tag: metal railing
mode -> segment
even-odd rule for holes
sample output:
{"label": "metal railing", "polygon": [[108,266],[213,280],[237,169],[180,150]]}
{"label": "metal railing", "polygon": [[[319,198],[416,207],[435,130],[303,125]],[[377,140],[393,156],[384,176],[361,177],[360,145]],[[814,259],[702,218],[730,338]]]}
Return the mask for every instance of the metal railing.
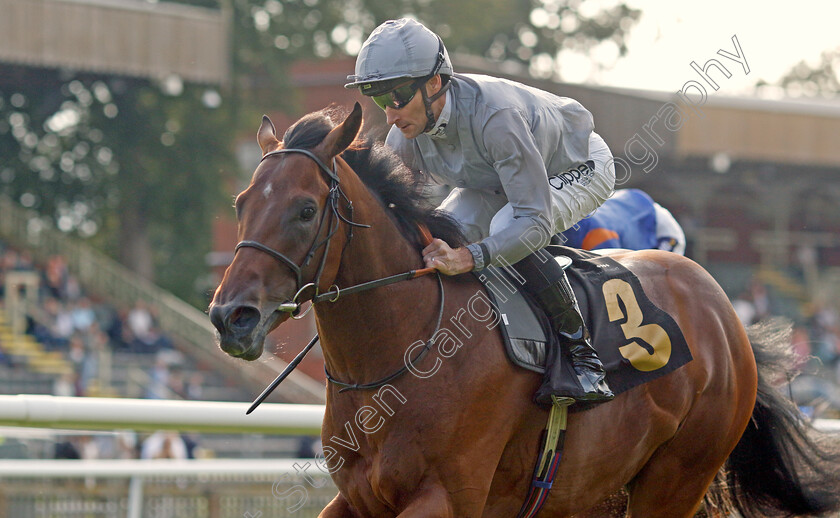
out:
{"label": "metal railing", "polygon": [[127,429],[141,431],[171,430],[219,433],[259,433],[301,435],[319,435],[324,415],[324,405],[262,403],[251,415],[245,415],[250,403],[105,398],[89,397],[63,397],[44,395],[0,396],[0,426],[16,426],[65,429],[98,430]]}
{"label": "metal railing", "polygon": [[[214,518],[305,517],[316,516],[337,492],[321,459],[284,459],[258,460],[222,459],[216,460],[100,460],[91,461],[0,460],[0,514],[19,518],[83,516],[87,518],[96,517],[184,516]],[[233,430],[242,433],[317,434],[326,409],[319,405],[264,404],[248,417],[244,413],[246,404],[212,402],[131,400],[20,395],[0,397],[0,425],[47,428],[163,430],[222,432]],[[821,431],[840,432],[840,421],[820,419],[813,424]]]}
{"label": "metal railing", "polygon": [[0,461],[0,515],[18,518],[70,517],[89,518],[140,518],[144,516],[188,516],[198,518],[288,517],[303,518],[316,517],[338,491],[325,470],[318,468],[314,459],[254,459],[162,460],[24,460]]}
{"label": "metal railing", "polygon": [[[66,517],[105,518],[155,516],[182,516],[216,518],[229,518],[281,516],[306,518],[316,516],[337,493],[325,467],[312,459],[110,460],[0,460],[0,515],[19,518]],[[0,397],[0,426],[60,429],[96,430],[129,429],[139,431],[175,430],[214,433],[230,432],[287,435],[319,435],[324,413],[324,406],[263,403],[253,414],[246,415],[247,403],[57,397],[53,396],[18,395]]]}
{"label": "metal railing", "polygon": [[[223,353],[215,344],[215,332],[206,314],[135,274],[103,254],[55,229],[36,213],[22,208],[4,196],[0,196],[0,238],[7,240],[14,246],[29,251],[37,262],[45,262],[51,255],[61,255],[66,261],[68,268],[88,291],[118,306],[131,307],[140,299],[156,310],[161,329],[174,339],[191,355],[206,361],[222,372],[235,374],[253,390],[259,390],[288,365],[277,357],[267,362],[261,361],[245,364]],[[299,372],[293,372],[275,393],[287,402],[306,403],[323,403],[325,399],[324,385]]]}

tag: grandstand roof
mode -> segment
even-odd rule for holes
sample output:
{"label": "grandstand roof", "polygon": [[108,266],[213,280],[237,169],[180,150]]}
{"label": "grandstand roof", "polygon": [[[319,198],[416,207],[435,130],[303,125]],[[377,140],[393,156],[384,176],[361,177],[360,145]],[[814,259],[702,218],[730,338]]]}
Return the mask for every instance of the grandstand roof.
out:
{"label": "grandstand roof", "polygon": [[203,83],[223,83],[228,79],[228,56],[227,15],[221,11],[169,3],[148,2],[136,0],[0,0],[0,59],[0,63],[24,65],[42,68],[56,68],[148,78],[161,78],[174,74],[188,81]]}

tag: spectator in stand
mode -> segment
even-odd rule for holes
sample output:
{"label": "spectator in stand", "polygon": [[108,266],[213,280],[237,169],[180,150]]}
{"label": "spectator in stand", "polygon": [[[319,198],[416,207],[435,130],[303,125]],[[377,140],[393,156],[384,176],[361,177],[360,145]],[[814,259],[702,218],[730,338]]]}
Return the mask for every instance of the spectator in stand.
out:
{"label": "spectator in stand", "polygon": [[795,325],[792,331],[791,340],[791,344],[797,360],[795,367],[798,369],[805,365],[812,358],[811,339],[807,328],[800,325]]}
{"label": "spectator in stand", "polygon": [[193,372],[190,376],[186,388],[186,399],[193,400],[201,400],[203,395],[203,375],[199,372]]}
{"label": "spectator in stand", "polygon": [[123,338],[123,318],[126,313],[124,312],[121,314],[119,310],[109,304],[100,304],[97,309],[97,320],[100,324],[100,328],[104,331],[108,338],[109,344],[113,350],[125,350],[126,348]]}
{"label": "spectator in stand", "polygon": [[136,432],[129,430],[116,431],[117,437],[116,453],[115,458],[120,459],[135,459],[139,457],[139,446]]}
{"label": "spectator in stand", "polygon": [[132,332],[134,336],[143,339],[149,335],[153,326],[153,320],[152,315],[146,304],[141,300],[137,300],[134,306],[128,313],[126,322],[128,329]]}
{"label": "spectator in stand", "polygon": [[174,345],[171,339],[160,327],[156,325],[153,329],[153,332],[156,338],[154,344],[155,351],[174,350]]}
{"label": "spectator in stand", "polygon": [[44,344],[46,348],[54,350],[67,350],[70,337],[74,334],[76,327],[72,305],[51,297],[45,299],[41,305],[38,318],[31,323],[30,331],[38,341]]}
{"label": "spectator in stand", "polygon": [[60,342],[64,342],[69,341],[70,337],[74,334],[74,326],[72,314],[68,308],[67,304],[57,299],[50,299],[56,301],[54,319],[52,327],[53,336],[57,338]]}
{"label": "spectator in stand", "polygon": [[78,436],[68,436],[63,437],[65,438],[55,444],[54,459],[61,459],[80,460],[81,458],[79,444],[80,440]]}
{"label": "spectator in stand", "polygon": [[753,277],[746,288],[732,302],[737,314],[745,326],[764,320],[772,316],[771,307],[771,299],[767,288],[758,278]]}
{"label": "spectator in stand", "polygon": [[59,300],[65,301],[69,300],[68,285],[69,273],[64,258],[59,255],[54,255],[49,258],[43,272],[43,281],[42,288],[43,292],[46,297],[52,297]]}
{"label": "spectator in stand", "polygon": [[838,356],[840,353],[840,329],[838,329],[838,316],[836,312],[832,307],[828,306],[823,303],[819,303],[813,317],[812,326],[813,337],[815,342],[815,349],[814,353],[822,362],[825,367],[833,369],[835,364],[838,363]]}
{"label": "spectator in stand", "polygon": [[186,386],[183,369],[180,365],[175,364],[170,366],[169,369],[168,389],[173,393],[173,395],[186,400]]}
{"label": "spectator in stand", "polygon": [[150,373],[150,383],[146,388],[145,399],[169,399],[169,383],[170,371],[168,362],[164,356],[158,354],[154,365]]}
{"label": "spectator in stand", "polygon": [[70,339],[68,358],[72,365],[78,377],[77,388],[77,395],[82,396],[86,395],[91,384],[97,377],[99,365],[97,355],[88,349],[82,335],[78,334],[74,334]]}
{"label": "spectator in stand", "polygon": [[750,284],[750,299],[753,304],[756,313],[754,318],[756,322],[763,320],[771,316],[771,303],[769,293],[766,286],[757,278],[753,278]]}
{"label": "spectator in stand", "polygon": [[101,458],[101,454],[99,442],[91,435],[82,435],[78,446],[81,459],[84,460],[93,460]]}
{"label": "spectator in stand", "polygon": [[[148,305],[140,300],[133,308],[119,310],[106,304],[98,304],[83,292],[75,277],[70,272],[65,258],[60,255],[52,255],[42,268],[36,268],[28,253],[18,251],[0,242],[0,295],[3,295],[5,273],[11,271],[37,271],[41,279],[38,292],[39,304],[28,316],[28,332],[48,350],[63,352],[73,367],[73,374],[56,378],[53,389],[54,393],[64,395],[86,395],[97,380],[106,390],[111,384],[110,377],[111,351],[117,349],[146,353],[164,350],[176,354],[170,338],[160,330]],[[184,380],[180,392],[200,393],[200,387],[196,388]],[[12,365],[12,358],[0,352],[0,365]],[[165,388],[169,375],[158,370],[157,376],[162,377]],[[159,395],[153,388],[149,397],[168,397],[168,393]]]}
{"label": "spectator in stand", "polygon": [[146,353],[153,353],[157,351],[156,344],[158,340],[159,336],[156,329],[153,315],[146,303],[139,299],[128,313],[126,319],[124,328],[129,332],[125,338],[126,341],[129,345],[129,350],[133,352]]}
{"label": "spectator in stand", "polygon": [[74,330],[83,334],[87,333],[89,329],[96,321],[96,315],[89,298],[82,296],[75,303],[71,304],[70,315]]}
{"label": "spectator in stand", "polygon": [[756,310],[751,298],[751,293],[747,290],[743,290],[732,302],[735,311],[744,326],[748,326],[756,322]]}
{"label": "spectator in stand", "polygon": [[72,319],[66,317],[69,315],[62,315],[61,304],[58,300],[52,297],[48,297],[42,303],[40,309],[40,315],[38,319],[32,322],[30,329],[32,335],[49,350],[67,350],[69,343],[69,337],[72,333]]}
{"label": "spectator in stand", "polygon": [[54,396],[65,397],[74,397],[79,395],[77,390],[78,386],[78,375],[74,372],[62,374],[53,381],[53,390],[52,392]]}
{"label": "spectator in stand", "polygon": [[142,443],[141,454],[141,459],[172,459],[183,460],[188,458],[188,452],[186,444],[177,432],[171,431],[157,431],[150,436]]}
{"label": "spectator in stand", "polygon": [[96,375],[100,388],[105,389],[111,386],[112,352],[112,348],[108,336],[100,328],[98,322],[94,321],[87,331],[84,336],[88,353],[96,358]]}

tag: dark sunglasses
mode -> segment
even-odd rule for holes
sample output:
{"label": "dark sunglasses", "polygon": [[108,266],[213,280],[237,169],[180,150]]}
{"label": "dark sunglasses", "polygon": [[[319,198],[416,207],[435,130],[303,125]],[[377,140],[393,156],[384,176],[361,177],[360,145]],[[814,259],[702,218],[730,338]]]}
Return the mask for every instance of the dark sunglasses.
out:
{"label": "dark sunglasses", "polygon": [[397,87],[390,91],[380,95],[371,96],[372,100],[381,108],[384,110],[388,107],[399,110],[406,106],[414,97],[423,82],[422,79],[413,81]]}

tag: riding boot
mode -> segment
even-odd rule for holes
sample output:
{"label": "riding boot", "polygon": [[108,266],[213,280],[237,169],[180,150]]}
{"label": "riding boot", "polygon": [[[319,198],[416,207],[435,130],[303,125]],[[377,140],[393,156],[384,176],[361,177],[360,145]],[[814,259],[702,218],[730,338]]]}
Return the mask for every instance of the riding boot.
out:
{"label": "riding boot", "polygon": [[589,403],[608,401],[615,397],[605,381],[605,369],[590,341],[590,334],[586,327],[575,296],[564,270],[546,250],[539,250],[513,266],[525,279],[528,290],[546,313],[554,330],[560,336],[560,343],[567,345],[571,358],[572,367],[577,375],[578,387],[572,388],[562,380],[563,372],[561,358],[557,358],[557,351],[547,350],[547,371],[542,385],[535,396],[538,403],[551,404],[551,395],[571,397],[578,401]]}

